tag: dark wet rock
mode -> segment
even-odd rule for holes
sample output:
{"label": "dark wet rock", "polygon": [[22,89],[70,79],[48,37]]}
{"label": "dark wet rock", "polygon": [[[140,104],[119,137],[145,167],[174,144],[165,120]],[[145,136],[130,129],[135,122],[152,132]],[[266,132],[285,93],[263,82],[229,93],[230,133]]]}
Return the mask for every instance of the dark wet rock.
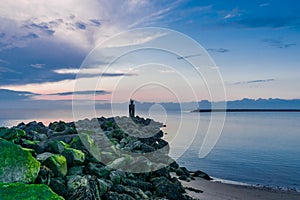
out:
{"label": "dark wet rock", "polygon": [[53,153],[47,152],[43,152],[45,153],[38,154],[36,158],[40,163],[44,162],[46,159],[54,155]]}
{"label": "dark wet rock", "polygon": [[153,190],[153,186],[152,183],[143,181],[137,179],[137,180],[125,178],[124,180],[123,178],[122,184],[124,185],[136,187],[142,189],[144,191],[151,191]]}
{"label": "dark wet rock", "polygon": [[198,170],[192,173],[193,178],[194,177],[198,177],[208,180],[212,180],[212,178],[207,174],[206,173],[199,170]]}
{"label": "dark wet rock", "polygon": [[41,166],[40,169],[40,170],[37,177],[35,181],[35,183],[41,184],[50,185],[51,179],[54,175],[50,169],[45,166]]}
{"label": "dark wet rock", "polygon": [[109,178],[113,183],[114,184],[120,184],[122,180],[124,180],[126,178],[126,174],[122,171],[118,170],[114,171],[111,171],[110,175],[109,173]]}
{"label": "dark wet rock", "polygon": [[59,133],[59,134],[54,135],[49,138],[51,140],[62,141],[68,144],[75,138],[78,136],[76,135],[64,135]]}
{"label": "dark wet rock", "polygon": [[68,129],[68,126],[65,122],[61,121],[57,122],[53,122],[49,124],[49,129],[53,130],[57,132],[61,132],[65,130],[67,127]]}
{"label": "dark wet rock", "polygon": [[67,172],[67,161],[65,157],[61,155],[54,155],[49,157],[42,163],[42,164],[46,166],[53,172],[55,178],[56,177],[62,177],[66,176]]}
{"label": "dark wet rock", "polygon": [[48,143],[46,148],[45,151],[57,154],[61,154],[64,150],[65,148],[69,147],[69,145],[62,141],[56,140],[50,140]]}
{"label": "dark wet rock", "polygon": [[78,175],[79,175],[83,174],[84,166],[75,166],[68,168],[68,172],[67,176]]}
{"label": "dark wet rock", "polygon": [[127,194],[134,198],[135,199],[146,199],[150,198],[139,188],[135,187],[130,187],[118,184],[116,185],[114,185],[111,189],[111,191],[116,192],[120,194]]}
{"label": "dark wet rock", "polygon": [[158,177],[151,179],[151,181],[155,187],[154,194],[154,195],[158,197],[163,197],[172,200],[183,199],[184,197],[182,193],[185,192],[181,190],[183,189],[176,184],[172,182],[168,179],[165,177]]}
{"label": "dark wet rock", "polygon": [[40,163],[34,158],[30,152],[23,149],[19,146],[16,145],[11,142],[1,139],[0,140],[0,182],[8,183],[11,182],[19,182],[30,183],[34,182],[38,174],[40,167]]}
{"label": "dark wet rock", "polygon": [[80,199],[86,199],[97,200],[101,200],[101,196],[107,192],[111,187],[111,184],[102,179],[98,179],[94,176],[87,175],[83,176],[77,176],[79,175],[75,176],[68,177],[67,185],[68,193],[68,198],[66,198],[71,200]]}
{"label": "dark wet rock", "polygon": [[99,178],[104,178],[104,179],[108,178],[109,174],[110,176],[111,169],[110,169],[102,164],[96,163],[89,163],[86,168],[85,171],[88,174],[94,175]]}
{"label": "dark wet rock", "polygon": [[0,127],[0,138],[2,138],[9,141],[19,140],[20,138],[25,136],[26,135],[25,131],[24,131],[20,129],[14,128],[10,128]]}
{"label": "dark wet rock", "polygon": [[66,183],[64,179],[62,178],[56,177],[58,178],[52,178],[49,186],[50,186],[51,189],[56,193],[64,197],[68,196],[67,195],[67,192]]}
{"label": "dark wet rock", "polygon": [[116,192],[109,191],[109,192],[104,195],[104,199],[107,200],[136,200],[133,197],[127,194],[120,194]]}
{"label": "dark wet rock", "polygon": [[190,181],[189,177],[183,174],[184,175],[179,176],[179,179],[182,180],[186,181]]}
{"label": "dark wet rock", "polygon": [[85,159],[85,154],[80,150],[79,150],[72,148],[65,148],[62,152],[61,154],[67,159],[67,162],[69,166],[82,165],[84,163]]}
{"label": "dark wet rock", "polygon": [[33,184],[13,183],[9,183],[11,184],[5,183],[0,183],[0,191],[1,197],[0,195],[1,200],[33,200],[37,199],[42,200],[64,200],[64,199],[52,191],[47,185],[41,184]]}

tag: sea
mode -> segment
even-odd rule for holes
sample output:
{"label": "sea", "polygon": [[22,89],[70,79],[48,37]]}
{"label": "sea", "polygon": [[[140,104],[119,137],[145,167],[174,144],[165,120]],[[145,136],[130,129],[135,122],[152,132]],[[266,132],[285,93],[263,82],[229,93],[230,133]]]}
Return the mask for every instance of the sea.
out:
{"label": "sea", "polygon": [[[167,126],[162,130],[166,133],[164,137],[170,144],[170,156],[174,158],[180,165],[184,166],[190,170],[202,170],[218,180],[226,180],[230,182],[245,184],[300,191],[300,112],[260,112],[222,113],[193,113],[186,111],[162,111],[158,109],[150,111],[141,111],[137,113],[140,116],[162,122]],[[47,125],[51,122],[60,120],[69,121],[74,121],[72,110],[25,110],[20,110],[2,109],[0,112],[0,126],[5,126],[10,127],[16,125],[21,122],[40,121]],[[113,115],[127,115],[126,111],[115,112],[113,113],[109,110],[97,110],[96,117],[109,117]],[[219,134],[214,133],[212,140],[208,141],[205,138],[210,134],[214,127],[218,127]],[[207,151],[204,156],[200,154],[201,150],[206,145],[210,146],[211,150]],[[83,111],[82,118],[91,118],[96,116],[86,116]]]}

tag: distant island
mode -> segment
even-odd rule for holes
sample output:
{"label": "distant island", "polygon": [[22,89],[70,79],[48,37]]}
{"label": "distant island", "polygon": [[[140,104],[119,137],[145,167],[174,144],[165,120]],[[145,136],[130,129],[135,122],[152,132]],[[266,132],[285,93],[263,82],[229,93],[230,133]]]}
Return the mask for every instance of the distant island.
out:
{"label": "distant island", "polygon": [[190,112],[300,112],[300,109],[195,109],[197,110],[193,110]]}

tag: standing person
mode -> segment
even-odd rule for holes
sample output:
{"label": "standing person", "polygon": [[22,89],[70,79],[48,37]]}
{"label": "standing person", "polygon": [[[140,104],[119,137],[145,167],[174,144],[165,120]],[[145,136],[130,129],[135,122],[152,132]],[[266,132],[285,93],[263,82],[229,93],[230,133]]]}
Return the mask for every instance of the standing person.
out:
{"label": "standing person", "polygon": [[134,102],[131,98],[130,100],[129,109],[129,117],[135,117],[135,107]]}

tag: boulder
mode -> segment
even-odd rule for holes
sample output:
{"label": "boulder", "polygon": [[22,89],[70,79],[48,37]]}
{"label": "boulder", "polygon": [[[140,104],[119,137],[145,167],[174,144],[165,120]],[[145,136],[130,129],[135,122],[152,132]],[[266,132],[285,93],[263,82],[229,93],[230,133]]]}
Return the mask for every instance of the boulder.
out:
{"label": "boulder", "polygon": [[154,196],[166,198],[172,200],[184,199],[182,188],[178,186],[178,184],[172,182],[165,177],[158,177],[151,179],[151,181],[153,184],[155,189],[154,192]]}
{"label": "boulder", "polygon": [[54,177],[62,177],[66,176],[67,172],[67,161],[65,157],[61,155],[54,155],[49,157],[42,163],[42,164],[49,168],[52,171],[54,175]]}
{"label": "boulder", "polygon": [[86,199],[101,200],[101,196],[107,192],[111,187],[111,184],[106,181],[102,179],[98,179],[94,176],[87,175],[83,176],[80,176],[76,175],[78,176],[73,176],[66,178],[68,179],[67,183],[68,193],[68,197],[67,199],[73,200],[82,199]]}
{"label": "boulder", "polygon": [[40,163],[44,162],[46,159],[54,155],[55,155],[55,154],[48,152],[43,152],[45,153],[38,154],[36,158]]}
{"label": "boulder", "polygon": [[35,183],[43,184],[48,185],[50,184],[51,180],[51,179],[53,176],[53,174],[51,170],[45,166],[41,166],[38,176],[36,179]]}
{"label": "boulder", "polygon": [[69,145],[62,141],[54,140],[50,140],[48,143],[48,144],[45,150],[48,152],[54,153],[57,154],[61,154],[64,150],[65,148],[69,147]]}
{"label": "boulder", "polygon": [[0,138],[2,138],[6,140],[12,141],[26,135],[25,131],[20,129],[14,128],[10,128],[0,127]]}
{"label": "boulder", "polygon": [[120,194],[116,192],[109,191],[109,192],[104,195],[105,199],[108,200],[136,200],[133,197],[127,194]]}
{"label": "boulder", "polygon": [[63,178],[59,178],[59,177],[57,178],[52,178],[49,186],[50,186],[53,191],[58,194],[62,196],[66,196],[67,194],[67,190],[65,180]]}
{"label": "boulder", "polygon": [[40,164],[32,155],[29,151],[24,150],[20,147],[16,145],[11,142],[1,139],[0,140],[0,182],[8,183],[11,182],[19,182],[30,183],[34,182],[38,174],[40,168]]}
{"label": "boulder", "polygon": [[80,150],[75,149],[71,148],[65,148],[62,152],[61,154],[67,159],[67,162],[69,166],[82,165],[84,163],[85,159],[85,154]]}
{"label": "boulder", "polygon": [[104,178],[106,179],[110,174],[111,170],[107,167],[101,164],[95,163],[89,163],[86,169],[86,173],[93,175],[94,175],[99,178]]}
{"label": "boulder", "polygon": [[100,155],[100,151],[99,149],[90,135],[84,133],[80,133],[74,138],[73,139],[70,144],[71,147],[78,150],[82,150],[85,154],[86,152],[86,159],[91,162],[96,162],[101,161]]}
{"label": "boulder", "polygon": [[0,199],[3,200],[14,200],[12,199],[21,200],[63,200],[65,199],[61,197],[52,191],[47,185],[39,184],[33,184],[13,183],[0,183],[0,192],[1,196]]}

